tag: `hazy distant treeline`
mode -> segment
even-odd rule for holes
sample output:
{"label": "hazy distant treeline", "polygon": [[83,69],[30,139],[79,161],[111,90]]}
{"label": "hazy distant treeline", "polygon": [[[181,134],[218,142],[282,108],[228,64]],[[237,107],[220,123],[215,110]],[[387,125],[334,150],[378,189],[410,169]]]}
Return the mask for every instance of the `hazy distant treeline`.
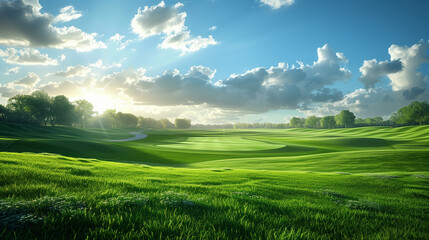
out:
{"label": "hazy distant treeline", "polygon": [[357,118],[353,113],[348,110],[344,110],[334,116],[327,116],[321,117],[311,116],[307,118],[293,117],[289,123],[283,124],[255,123],[251,124],[245,123],[239,123],[232,125],[232,128],[242,129],[245,128],[322,128],[326,129],[335,128],[344,128],[370,126],[391,126],[422,125],[429,124],[429,104],[426,102],[419,102],[415,101],[409,105],[399,109],[396,113],[392,114],[388,120],[385,120],[381,117],[376,117],[361,119],[363,118]]}
{"label": "hazy distant treeline", "polygon": [[150,128],[164,129],[171,128],[187,129],[191,127],[191,121],[188,119],[175,119],[174,124],[167,119],[163,119],[157,120],[149,118],[139,117],[129,113],[116,112],[114,109],[110,109],[99,115],[94,112],[92,104],[85,100],[78,100],[71,103],[67,97],[62,95],[51,97],[44,91],[38,90],[29,95],[20,94],[8,99],[7,106],[0,105],[0,122],[4,122],[25,124],[42,125],[46,126],[49,124],[53,126],[58,125],[64,125],[80,127],[119,128],[133,128],[140,127],[145,129]]}

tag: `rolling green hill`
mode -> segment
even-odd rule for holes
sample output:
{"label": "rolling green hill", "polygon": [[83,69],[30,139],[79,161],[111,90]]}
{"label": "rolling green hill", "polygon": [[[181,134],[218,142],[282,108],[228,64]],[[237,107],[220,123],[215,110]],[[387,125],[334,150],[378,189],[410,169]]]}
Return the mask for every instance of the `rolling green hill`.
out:
{"label": "rolling green hill", "polygon": [[198,130],[161,130],[145,131],[147,138],[130,142],[107,142],[112,139],[126,139],[134,129],[78,129],[66,127],[31,127],[0,123],[0,239],[304,239],[428,239],[429,225],[429,126],[393,128],[377,127],[327,130],[309,129]]}

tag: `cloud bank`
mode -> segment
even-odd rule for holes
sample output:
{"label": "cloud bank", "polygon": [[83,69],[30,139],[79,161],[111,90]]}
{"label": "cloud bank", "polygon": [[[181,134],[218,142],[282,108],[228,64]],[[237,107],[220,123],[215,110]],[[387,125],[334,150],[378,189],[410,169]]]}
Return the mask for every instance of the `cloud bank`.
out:
{"label": "cloud bank", "polygon": [[14,48],[9,48],[4,51],[0,49],[0,55],[6,63],[10,64],[25,65],[58,65],[60,61],[64,60],[66,56],[62,55],[58,59],[52,59],[46,54],[41,54],[38,50],[34,49],[26,48],[21,50],[17,50]]}

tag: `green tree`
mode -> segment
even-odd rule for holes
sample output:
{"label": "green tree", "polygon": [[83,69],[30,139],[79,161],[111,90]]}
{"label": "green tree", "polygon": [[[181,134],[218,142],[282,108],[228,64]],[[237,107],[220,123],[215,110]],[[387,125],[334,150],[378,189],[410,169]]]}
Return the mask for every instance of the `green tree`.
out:
{"label": "green tree", "polygon": [[429,123],[429,104],[426,102],[419,102],[415,101],[413,102],[407,106],[399,109],[396,114],[398,123],[401,124],[409,125],[413,124],[417,124],[421,125]]}
{"label": "green tree", "polygon": [[63,95],[59,95],[52,98],[51,119],[51,123],[53,127],[57,124],[70,125],[73,121],[73,117],[74,105],[70,102],[68,98]]}
{"label": "green tree", "polygon": [[168,129],[173,128],[176,126],[167,119],[161,119],[158,121],[160,125],[163,129]]}
{"label": "green tree", "polygon": [[82,128],[88,121],[91,117],[94,112],[93,110],[93,106],[91,103],[86,100],[78,100],[74,102],[75,108],[75,122]]}
{"label": "green tree", "polygon": [[175,119],[175,127],[178,129],[189,129],[191,126],[191,120],[189,119]]}
{"label": "green tree", "polygon": [[27,118],[27,123],[29,119],[30,120],[31,120],[31,116],[29,116],[29,112],[30,112],[29,108],[30,96],[28,95],[24,95],[20,94],[8,99],[7,108],[11,110],[12,112],[17,113],[19,117],[19,121],[21,125],[24,121],[25,118]]}
{"label": "green tree", "polygon": [[354,126],[356,117],[353,113],[348,110],[342,110],[340,113],[335,116],[335,120],[338,126],[349,128]]}
{"label": "green tree", "polygon": [[152,118],[149,118],[139,117],[138,121],[138,125],[140,128],[147,129],[153,129],[162,128],[162,127],[158,121]]}
{"label": "green tree", "polygon": [[290,126],[294,128],[300,128],[304,127],[305,123],[305,118],[292,117],[290,121]]}
{"label": "green tree", "polygon": [[335,128],[336,124],[335,117],[333,116],[325,116],[321,118],[320,123],[322,128],[328,129]]}
{"label": "green tree", "polygon": [[100,119],[102,127],[106,127],[113,128],[117,127],[118,123],[118,118],[115,109],[108,109],[104,111],[105,112],[101,115]]}
{"label": "green tree", "polygon": [[307,128],[319,128],[320,126],[320,118],[315,116],[312,116],[308,117],[305,121],[305,125],[303,125]]}
{"label": "green tree", "polygon": [[117,115],[118,123],[120,127],[137,127],[138,119],[136,116],[130,113],[126,113],[118,112]]}
{"label": "green tree", "polygon": [[4,122],[8,121],[9,115],[10,117],[10,110],[6,107],[0,104],[0,122]]}

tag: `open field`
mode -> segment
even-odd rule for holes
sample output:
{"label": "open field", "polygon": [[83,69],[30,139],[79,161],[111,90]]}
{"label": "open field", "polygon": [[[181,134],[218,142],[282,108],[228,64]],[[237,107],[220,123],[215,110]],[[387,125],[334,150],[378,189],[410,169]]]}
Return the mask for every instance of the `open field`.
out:
{"label": "open field", "polygon": [[202,131],[198,130],[163,130],[145,131],[147,138],[130,142],[108,142],[107,140],[130,138],[132,129],[117,129],[113,130],[29,127],[1,124],[0,130],[0,239],[50,238],[133,239],[337,239],[429,239],[429,126],[390,128],[373,127],[365,128],[323,130],[311,129],[267,129]]}

